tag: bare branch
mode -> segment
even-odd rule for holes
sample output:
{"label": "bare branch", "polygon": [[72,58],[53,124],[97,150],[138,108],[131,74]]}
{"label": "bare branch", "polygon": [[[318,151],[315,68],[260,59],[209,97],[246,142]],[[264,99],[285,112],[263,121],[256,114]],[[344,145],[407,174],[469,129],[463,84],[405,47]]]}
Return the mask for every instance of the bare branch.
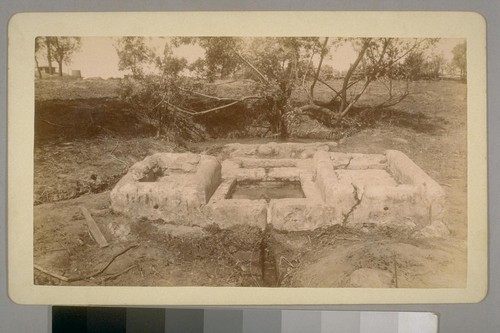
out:
{"label": "bare branch", "polygon": [[342,119],[356,102],[357,102],[364,92],[368,86],[370,84],[371,80],[367,80],[364,85],[362,89],[355,97],[350,103],[341,113],[338,119]]}
{"label": "bare branch", "polygon": [[415,41],[414,45],[401,55],[395,59],[386,64],[381,66],[380,68],[383,69],[392,67],[395,64],[400,60],[407,56],[407,55],[413,51],[418,47],[424,42],[428,40],[429,39],[423,39],[419,41]]}
{"label": "bare branch", "polygon": [[213,83],[214,86],[222,85],[231,84],[239,81],[237,80],[231,80],[233,81],[225,82]]}
{"label": "bare branch", "polygon": [[187,110],[177,106],[173,104],[166,100],[166,104],[175,109],[186,114],[188,114],[192,116],[197,116],[213,112],[230,107],[234,105],[242,102],[249,99],[258,99],[263,98],[260,96],[249,96],[242,98],[231,103],[220,106],[206,110],[198,111]]}
{"label": "bare branch", "polygon": [[256,72],[263,81],[264,83],[268,83],[268,81],[267,77],[263,74],[253,65],[238,52],[233,48],[231,46],[231,50],[244,62],[253,70]]}
{"label": "bare branch", "polygon": [[379,104],[373,107],[370,108],[372,109],[385,108],[390,107],[396,105],[402,101],[409,95],[409,91],[405,91],[405,92],[396,98],[394,96]]}
{"label": "bare branch", "polygon": [[92,274],[86,276],[72,277],[67,277],[56,274],[47,270],[40,266],[35,264],[34,268],[46,274],[65,282],[73,282],[90,279],[99,275],[105,271],[117,257],[134,248],[136,248],[140,245],[135,244],[128,247],[122,250],[118,253],[113,256],[107,263],[105,266],[98,271]]}
{"label": "bare branch", "polygon": [[[330,102],[331,103],[338,97],[341,95],[341,91],[338,91],[335,89],[333,87],[323,80],[319,78],[318,77],[318,82],[322,83],[324,85],[330,89],[334,92],[335,92],[335,96],[333,96]],[[349,83],[347,87],[347,89],[351,88],[354,85],[363,80],[360,78]]]}
{"label": "bare branch", "polygon": [[328,116],[331,116],[332,114],[332,110],[329,109],[315,104],[310,104],[302,106],[299,109],[304,112],[311,111],[320,112]]}
{"label": "bare branch", "polygon": [[322,64],[324,59],[326,46],[329,38],[327,37],[326,37],[323,43],[320,54],[320,60],[316,71],[315,76],[310,88],[310,97],[312,101],[314,98],[314,88],[319,77],[320,72]]}
{"label": "bare branch", "polygon": [[337,94],[334,99],[340,94],[340,92],[333,88],[333,87],[323,80],[319,78],[317,78],[317,81],[321,83],[330,89]]}
{"label": "bare branch", "polygon": [[344,113],[344,108],[345,104],[347,101],[347,87],[350,79],[355,70],[361,61],[365,53],[368,48],[372,38],[368,38],[364,40],[364,42],[362,48],[358,54],[358,55],[355,61],[349,68],[348,72],[347,72],[343,82],[343,86],[341,92],[341,99],[342,97],[341,105],[339,111],[343,113]]}
{"label": "bare branch", "polygon": [[[161,105],[162,105],[165,100],[165,99],[167,95],[167,93],[165,93],[162,97],[162,98],[159,103],[158,103],[153,107],[151,109],[152,111],[159,107]],[[149,118],[149,115],[148,116]]]}
{"label": "bare branch", "polygon": [[219,101],[234,101],[238,99],[232,98],[218,97],[216,96],[204,94],[196,91],[180,88],[179,89],[179,90],[190,93],[207,98],[212,99]]}
{"label": "bare branch", "polygon": [[316,45],[313,45],[313,49],[312,50],[311,55],[307,64],[306,70],[303,76],[302,82],[302,86],[306,85],[305,84],[305,82],[308,72],[309,74],[309,68],[312,64],[313,57],[315,56],[316,52]]}

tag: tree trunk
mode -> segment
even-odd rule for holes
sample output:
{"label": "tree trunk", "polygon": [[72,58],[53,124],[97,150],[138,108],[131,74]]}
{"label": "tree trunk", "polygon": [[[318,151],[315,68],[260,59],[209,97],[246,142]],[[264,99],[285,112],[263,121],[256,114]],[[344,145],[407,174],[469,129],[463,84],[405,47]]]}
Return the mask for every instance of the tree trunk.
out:
{"label": "tree trunk", "polygon": [[288,131],[286,122],[285,117],[285,112],[281,113],[280,122],[280,138],[283,139],[283,140],[288,138]]}
{"label": "tree trunk", "polygon": [[42,78],[42,73],[39,67],[39,64],[36,56],[35,55],[35,60],[36,66],[39,76],[39,78]]}
{"label": "tree trunk", "polygon": [[311,101],[309,102],[313,102],[314,98],[314,88],[318,80],[325,54],[325,49],[329,38],[327,37],[326,37],[323,44],[322,43],[322,47],[320,51],[320,60],[312,83],[310,89],[310,97]]}
{"label": "tree trunk", "polygon": [[363,59],[364,55],[370,44],[371,38],[367,38],[369,39],[365,39],[361,49],[358,54],[358,55],[355,61],[349,68],[343,81],[343,84],[341,92],[341,102],[339,110],[339,113],[343,113],[345,108],[346,108],[347,102],[347,88],[351,77],[355,71],[362,59]]}
{"label": "tree trunk", "polygon": [[47,59],[49,67],[49,73],[50,75],[53,74],[52,63],[51,46],[51,44],[50,37],[46,37],[45,39],[47,50]]}
{"label": "tree trunk", "polygon": [[58,61],[59,72],[59,76],[61,77],[63,76],[62,67],[62,61],[60,61],[59,63]]}

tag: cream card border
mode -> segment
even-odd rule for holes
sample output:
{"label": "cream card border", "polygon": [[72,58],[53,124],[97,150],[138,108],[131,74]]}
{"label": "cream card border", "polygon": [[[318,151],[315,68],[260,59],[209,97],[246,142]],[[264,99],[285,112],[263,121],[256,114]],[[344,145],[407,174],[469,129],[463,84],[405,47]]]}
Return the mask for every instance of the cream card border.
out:
{"label": "cream card border", "polygon": [[[9,22],[8,70],[8,261],[9,295],[16,303],[33,304],[95,305],[237,305],[332,304],[433,303],[479,302],[487,293],[487,221],[486,68],[486,23],[480,14],[465,12],[171,12],[111,13],[97,12],[93,13],[24,13],[15,15]],[[467,288],[462,289],[417,289],[281,288],[197,287],[99,287],[39,286],[33,284],[33,183],[34,97],[33,55],[35,37],[46,35],[87,36],[281,36],[423,37],[467,38],[468,93],[467,97],[468,119],[468,260]]]}

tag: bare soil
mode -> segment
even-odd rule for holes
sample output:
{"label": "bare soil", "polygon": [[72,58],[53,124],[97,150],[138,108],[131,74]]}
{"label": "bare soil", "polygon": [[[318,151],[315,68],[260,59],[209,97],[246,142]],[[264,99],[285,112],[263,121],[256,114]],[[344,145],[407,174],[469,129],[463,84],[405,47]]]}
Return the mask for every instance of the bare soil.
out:
{"label": "bare soil", "polygon": [[[56,285],[229,286],[346,287],[353,272],[361,268],[369,268],[392,273],[393,278],[390,287],[432,288],[465,286],[467,261],[467,216],[466,85],[458,82],[414,82],[414,93],[401,103],[377,116],[372,125],[361,127],[340,141],[338,152],[380,153],[388,149],[401,150],[444,187],[447,197],[446,222],[452,235],[446,239],[416,239],[397,230],[381,229],[348,230],[337,226],[303,233],[286,233],[269,230],[264,232],[246,227],[222,230],[213,225],[207,228],[186,228],[166,225],[160,221],[132,220],[109,210],[109,191],[132,164],[155,152],[188,151],[219,154],[222,145],[235,140],[223,139],[182,145],[152,136],[151,128],[116,98],[116,80],[95,80],[100,85],[89,90],[88,83],[74,81],[68,94],[49,87],[52,80],[37,82],[34,190],[34,262],[49,272],[72,278],[92,275],[114,259],[106,270],[94,277],[67,283],[35,269],[34,283]],[[79,205],[88,208],[110,244],[107,248],[99,248],[86,227]],[[378,97],[382,88],[375,84],[365,97],[365,102]],[[267,142],[272,139],[246,138],[237,141],[243,143]],[[137,245],[118,257],[113,256],[133,245]],[[318,91],[319,96],[328,92]]]}

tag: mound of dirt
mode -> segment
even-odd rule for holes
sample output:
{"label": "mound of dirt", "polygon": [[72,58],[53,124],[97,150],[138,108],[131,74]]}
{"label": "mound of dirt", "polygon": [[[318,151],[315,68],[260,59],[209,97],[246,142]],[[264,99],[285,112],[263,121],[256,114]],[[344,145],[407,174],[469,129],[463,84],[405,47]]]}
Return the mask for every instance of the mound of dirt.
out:
{"label": "mound of dirt", "polygon": [[[301,259],[302,266],[295,270],[288,284],[292,286],[319,287],[367,287],[376,288],[381,286],[391,288],[466,288],[466,243],[441,239],[433,241],[415,242],[400,240],[365,241],[360,239],[360,241],[343,243],[317,252],[310,252]],[[359,281],[360,275],[364,276],[364,281]],[[368,270],[370,274],[361,274],[361,272],[367,273]],[[387,279],[388,274],[393,278]]]}

